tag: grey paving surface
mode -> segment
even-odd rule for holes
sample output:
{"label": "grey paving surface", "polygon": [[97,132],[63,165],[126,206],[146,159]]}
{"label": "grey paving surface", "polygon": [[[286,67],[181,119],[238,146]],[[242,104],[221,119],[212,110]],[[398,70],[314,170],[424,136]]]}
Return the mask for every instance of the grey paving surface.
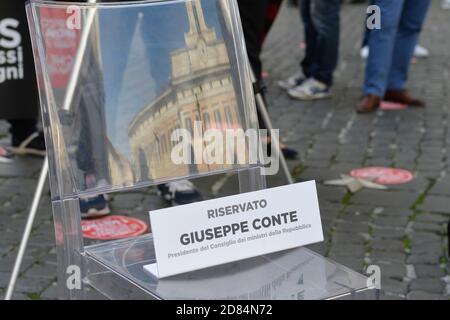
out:
{"label": "grey paving surface", "polygon": [[[450,295],[450,269],[446,251],[447,245],[445,225],[450,220],[450,132],[448,126],[450,103],[450,53],[448,49],[449,12],[440,10],[435,1],[420,42],[431,50],[431,56],[412,66],[409,88],[427,98],[428,108],[381,112],[360,116],[353,111],[360,95],[364,64],[359,57],[364,7],[359,5],[345,6],[343,12],[341,55],[333,98],[327,101],[299,102],[291,100],[276,85],[277,80],[288,76],[294,71],[302,54],[299,44],[302,40],[301,26],[295,9],[284,8],[265,46],[264,61],[268,76],[270,112],[276,127],[281,128],[283,141],[301,151],[301,160],[288,162],[298,181],[316,179],[319,183],[319,195],[326,242],[312,246],[313,249],[359,272],[363,272],[368,265],[377,264],[382,268],[382,299],[448,299]],[[0,296],[4,293],[25,221],[40,165],[39,158],[18,159],[15,165],[0,164]],[[44,194],[16,290],[15,299],[55,299],[56,263],[52,218],[48,193]],[[393,187],[388,191],[363,190],[355,194],[348,193],[344,188],[324,186],[322,181],[335,178],[351,169],[370,165],[376,165],[400,167],[413,171],[415,178],[410,183]],[[113,197],[111,203],[114,213],[137,216],[147,220],[147,210],[164,206],[153,188]],[[218,181],[210,178],[196,182],[207,196],[225,195],[235,192],[235,177],[230,177],[220,190],[210,187]],[[7,142],[7,125],[0,121],[0,142]],[[283,184],[282,177],[272,177],[269,185]]]}

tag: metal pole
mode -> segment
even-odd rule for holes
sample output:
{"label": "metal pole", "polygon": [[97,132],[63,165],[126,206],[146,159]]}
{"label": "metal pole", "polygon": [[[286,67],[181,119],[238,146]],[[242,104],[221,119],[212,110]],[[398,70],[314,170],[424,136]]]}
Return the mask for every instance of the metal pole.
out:
{"label": "metal pole", "polygon": [[[94,7],[95,8],[89,8],[85,24],[84,29],[81,35],[79,47],[75,57],[73,68],[71,76],[67,85],[67,90],[64,99],[62,107],[63,110],[68,111],[70,110],[70,105],[72,101],[82,64],[84,53],[85,53],[92,24],[94,23],[94,19],[98,10]],[[96,0],[88,0],[87,2],[92,4],[96,3]]]}
{"label": "metal pole", "polygon": [[33,199],[29,214],[16,259],[13,270],[7,290],[5,297],[5,300],[10,300],[14,291],[15,286],[20,270],[27,245],[31,232],[34,221],[40,200],[46,180],[48,171],[48,161],[47,156],[44,160],[40,175]]}

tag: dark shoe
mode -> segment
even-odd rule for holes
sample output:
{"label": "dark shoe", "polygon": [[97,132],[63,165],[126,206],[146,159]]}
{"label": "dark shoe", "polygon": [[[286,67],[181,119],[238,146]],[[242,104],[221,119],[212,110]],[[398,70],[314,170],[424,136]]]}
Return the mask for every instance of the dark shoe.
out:
{"label": "dark shoe", "polygon": [[425,106],[425,102],[419,99],[414,97],[407,92],[409,91],[403,90],[387,90],[385,94],[384,99],[386,101],[403,104],[410,106],[420,107],[424,107]]}
{"label": "dark shoe", "polygon": [[[293,160],[298,159],[299,154],[298,151],[295,150],[291,148],[284,146],[283,147],[282,145],[281,150],[285,159],[289,160]],[[267,156],[270,157],[271,155],[272,148],[271,143],[268,143],[267,146]]]}
{"label": "dark shoe", "polygon": [[374,111],[378,109],[380,105],[381,101],[381,98],[375,95],[370,94],[365,96],[364,96],[362,100],[360,102],[357,107],[357,112],[360,113],[369,113]]}
{"label": "dark shoe", "polygon": [[182,181],[177,181],[159,185],[158,186],[159,195],[165,200],[170,203],[174,206],[178,205],[182,205],[197,202],[203,200],[203,196],[195,187],[190,181],[186,180],[180,180]]}
{"label": "dark shoe", "polygon": [[299,154],[298,151],[295,150],[288,147],[282,147],[281,150],[285,158],[289,160],[293,160],[297,159]]}
{"label": "dark shoe", "polygon": [[110,214],[110,209],[107,202],[106,196],[102,195],[97,196],[89,198],[80,199],[80,206],[81,216],[83,219],[90,218],[96,218]]}
{"label": "dark shoe", "polygon": [[25,139],[21,141],[17,141],[17,139],[13,139],[12,147],[11,152],[16,155],[26,155],[45,156],[46,153],[44,136],[42,132],[34,132],[29,136]]}

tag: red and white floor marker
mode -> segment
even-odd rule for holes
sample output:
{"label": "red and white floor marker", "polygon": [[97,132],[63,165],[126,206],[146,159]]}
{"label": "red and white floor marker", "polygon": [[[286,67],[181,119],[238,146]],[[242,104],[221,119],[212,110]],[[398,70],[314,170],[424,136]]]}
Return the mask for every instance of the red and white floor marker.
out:
{"label": "red and white floor marker", "polygon": [[404,104],[390,102],[386,101],[382,101],[380,105],[380,109],[383,110],[403,110],[408,108],[408,105]]}
{"label": "red and white floor marker", "polygon": [[408,171],[403,169],[382,167],[367,167],[353,170],[349,173],[353,177],[362,179],[371,180],[378,184],[387,185],[403,184],[411,181],[414,177],[412,173]]}
{"label": "red and white floor marker", "polygon": [[81,220],[83,237],[91,239],[102,240],[110,240],[134,237],[145,233],[149,229],[146,223],[138,219],[124,216],[108,216],[106,217],[97,219]]}

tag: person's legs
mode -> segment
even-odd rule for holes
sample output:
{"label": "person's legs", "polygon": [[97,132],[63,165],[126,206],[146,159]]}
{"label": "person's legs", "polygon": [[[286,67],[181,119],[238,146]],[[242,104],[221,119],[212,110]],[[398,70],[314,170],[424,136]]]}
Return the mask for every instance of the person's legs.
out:
{"label": "person's legs", "polygon": [[391,67],[395,41],[399,23],[404,4],[404,0],[374,0],[374,5],[378,5],[381,10],[381,29],[376,29],[372,30],[368,41],[369,49],[369,55],[366,66],[364,88],[364,95],[373,95],[381,98],[385,92]]}
{"label": "person's legs", "polygon": [[410,62],[414,52],[414,49],[418,41],[418,38],[424,22],[431,0],[405,0],[405,4],[403,10],[400,21],[394,47],[394,51],[387,86],[388,90],[403,90],[407,81]]}
{"label": "person's legs", "polygon": [[[268,0],[238,0],[238,5],[242,23],[244,36],[247,49],[247,53],[254,73],[257,80],[257,85],[264,99],[264,85],[262,79],[262,63],[260,57],[262,49],[263,38],[265,27],[265,21],[268,5]],[[284,146],[281,146],[283,154],[288,158],[293,158],[297,157],[297,152]],[[266,129],[266,126],[259,112],[258,113],[259,129]]]}
{"label": "person's legs", "polygon": [[266,11],[265,23],[264,28],[264,33],[262,39],[263,43],[271,29],[273,24],[275,21],[280,9],[282,2],[282,0],[269,0],[268,3]]}
{"label": "person's legs", "polygon": [[22,119],[10,119],[8,120],[10,127],[9,131],[11,135],[11,147],[9,148],[12,154],[19,155],[26,155],[45,156],[46,150],[44,137],[43,132],[38,130],[37,126],[38,118],[26,118]]}
{"label": "person's legs", "polygon": [[282,89],[288,90],[293,89],[301,85],[308,78],[312,75],[317,67],[316,60],[317,56],[316,51],[316,43],[317,35],[311,15],[311,0],[299,0],[298,5],[300,17],[304,27],[304,40],[306,44],[304,59],[300,63],[300,71],[297,71],[288,78],[284,80],[280,80],[278,84]]}
{"label": "person's legs", "polygon": [[[268,0],[238,0],[239,13],[240,13],[247,52],[249,60],[251,66],[257,81],[258,90],[261,90],[262,95],[264,92],[264,86],[262,80],[262,63],[260,57],[262,49],[263,36],[265,27],[265,18],[268,6]],[[258,121],[261,129],[267,128],[266,127],[258,111]]]}
{"label": "person's legs", "polygon": [[238,3],[243,29],[249,60],[256,78],[261,81],[262,64],[260,59],[260,55],[262,48],[262,37],[264,33],[265,23],[265,17],[267,9],[268,0],[239,0]]}
{"label": "person's legs", "polygon": [[310,77],[315,67],[316,51],[315,53],[316,48],[317,32],[314,25],[311,14],[311,0],[300,0],[299,3],[300,16],[304,26],[304,36],[306,44],[305,56],[301,63],[301,67],[304,75],[308,78]]}
{"label": "person's legs", "polygon": [[317,33],[315,43],[314,53],[316,57],[315,63],[317,65],[312,72],[311,76],[330,87],[333,80],[333,73],[337,65],[339,47],[340,25],[340,0],[313,0],[311,3],[311,16],[315,29]]}
{"label": "person's legs", "polygon": [[29,119],[12,119],[7,121],[10,123],[10,128],[9,130],[12,137],[12,141],[11,141],[13,146],[19,146],[21,142],[28,138],[32,134],[37,131],[37,118],[31,118]]}
{"label": "person's legs", "polygon": [[294,99],[305,100],[312,100],[329,98],[331,95],[331,89],[333,74],[336,67],[338,58],[339,36],[339,30],[340,22],[339,20],[340,0],[305,0],[300,3],[300,9],[305,26],[306,50],[306,56],[302,63],[303,73],[307,79],[299,82],[297,86],[288,90],[288,95]]}

